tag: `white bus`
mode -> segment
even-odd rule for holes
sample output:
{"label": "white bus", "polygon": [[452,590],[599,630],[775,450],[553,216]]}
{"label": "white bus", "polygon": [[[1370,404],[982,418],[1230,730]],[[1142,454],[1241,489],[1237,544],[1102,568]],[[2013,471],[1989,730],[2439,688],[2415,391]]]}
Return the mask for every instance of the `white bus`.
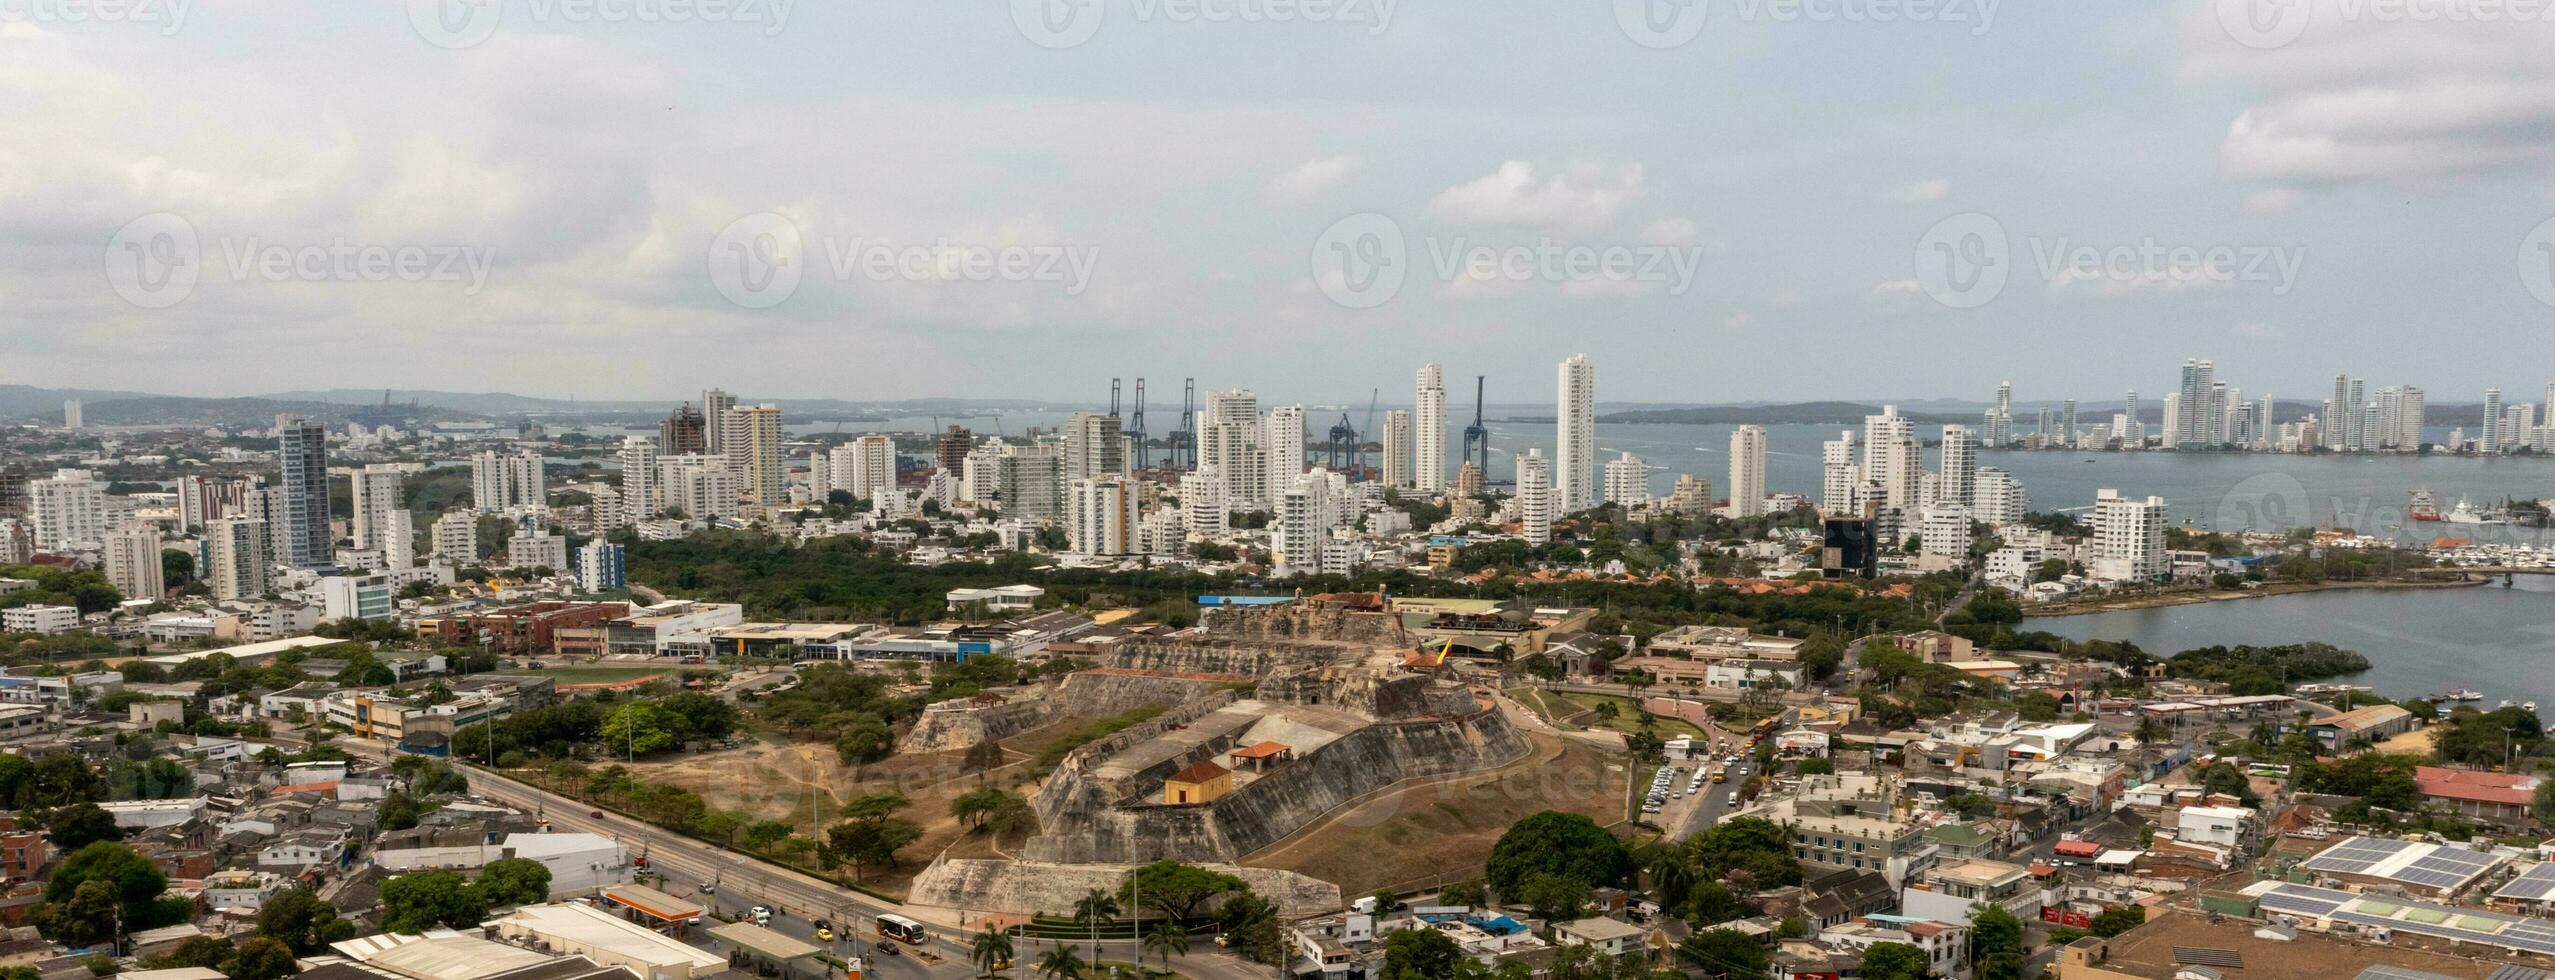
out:
{"label": "white bus", "polygon": [[927,942],[923,925],[915,920],[892,914],[881,914],[876,919],[877,934],[884,939],[889,939],[915,946],[922,946]]}

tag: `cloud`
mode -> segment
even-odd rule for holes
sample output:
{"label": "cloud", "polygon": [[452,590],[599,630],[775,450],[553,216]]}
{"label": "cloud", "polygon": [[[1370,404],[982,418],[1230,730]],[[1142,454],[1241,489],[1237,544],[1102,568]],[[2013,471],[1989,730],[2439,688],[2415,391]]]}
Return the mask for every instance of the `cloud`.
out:
{"label": "cloud", "polygon": [[1951,185],[1949,179],[1935,178],[1911,183],[1893,189],[1883,196],[1890,203],[1906,205],[1937,203],[1950,197]]}
{"label": "cloud", "polygon": [[1539,180],[1533,163],[1509,160],[1492,173],[1445,190],[1432,199],[1428,211],[1439,219],[1463,224],[1523,226],[1558,234],[1584,233],[1612,225],[1624,205],[1643,191],[1644,168],[1636,163],[1610,169],[1594,164],[1581,163]]}
{"label": "cloud", "polygon": [[2460,188],[2463,177],[2536,172],[2555,163],[2555,59],[2549,59],[2545,25],[2472,18],[2411,19],[2388,12],[2433,5],[2380,6],[2355,0],[2299,0],[2304,19],[2298,34],[2263,37],[2220,21],[2221,3],[2204,3],[2180,24],[2181,56],[2177,71],[2188,84],[2235,88],[2247,102],[2229,123],[2217,151],[2226,176],[2293,192],[2245,202],[2249,214],[2296,206],[2306,199],[2294,192],[2363,184],[2437,192]]}
{"label": "cloud", "polygon": [[1361,159],[1355,156],[1343,155],[1307,161],[1297,165],[1270,181],[1262,195],[1264,202],[1278,206],[1295,205],[1310,202],[1329,191],[1361,167]]}

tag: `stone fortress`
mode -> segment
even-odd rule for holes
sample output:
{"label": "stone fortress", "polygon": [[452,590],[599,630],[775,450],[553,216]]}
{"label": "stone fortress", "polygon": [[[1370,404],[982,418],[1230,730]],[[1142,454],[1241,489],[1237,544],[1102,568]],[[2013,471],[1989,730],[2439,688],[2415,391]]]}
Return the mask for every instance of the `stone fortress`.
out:
{"label": "stone fortress", "polygon": [[[913,901],[947,907],[1023,911],[1068,907],[1081,893],[1030,879],[1062,882],[1165,858],[1227,866],[1396,783],[1495,768],[1523,759],[1532,749],[1486,692],[1438,675],[1379,595],[1318,595],[1283,604],[1217,610],[1204,630],[1181,636],[1128,638],[1076,652],[1096,664],[1033,692],[936,704],[903,740],[907,749],[945,751],[1018,733],[1067,716],[1101,716],[1157,704],[1161,714],[1073,750],[1031,797],[1042,828],[1014,861],[939,861],[915,882]],[[1286,873],[1244,869],[1245,876],[1282,903],[1313,909],[1338,907],[1338,888]]]}

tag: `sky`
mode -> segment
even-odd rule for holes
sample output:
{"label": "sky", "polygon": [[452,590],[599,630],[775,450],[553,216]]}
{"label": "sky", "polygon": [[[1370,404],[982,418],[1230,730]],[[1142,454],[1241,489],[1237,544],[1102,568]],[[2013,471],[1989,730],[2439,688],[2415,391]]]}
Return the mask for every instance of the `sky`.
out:
{"label": "sky", "polygon": [[1114,375],[1320,401],[1406,394],[1419,363],[1490,378],[1493,402],[1549,398],[1559,359],[1589,353],[1604,401],[1687,402],[1988,396],[2009,378],[2022,399],[2162,394],[2185,356],[2211,357],[2247,394],[2318,398],[2338,371],[2472,402],[2488,384],[2528,393],[2555,371],[2526,363],[2555,317],[2555,2],[2236,0],[2002,3],[1998,0],[346,0],[0,0],[0,382],[214,395],[339,386],[497,390],[554,397],[674,399],[713,385],[769,396],[1101,398]]}

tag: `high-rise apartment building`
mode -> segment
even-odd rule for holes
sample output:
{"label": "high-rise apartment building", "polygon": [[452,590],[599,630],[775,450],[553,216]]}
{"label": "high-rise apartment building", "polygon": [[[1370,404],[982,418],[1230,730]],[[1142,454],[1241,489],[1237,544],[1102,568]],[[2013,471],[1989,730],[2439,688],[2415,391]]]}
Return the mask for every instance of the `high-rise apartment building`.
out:
{"label": "high-rise apartment building", "polygon": [[539,449],[520,448],[509,451],[482,450],[471,457],[473,507],[483,513],[500,513],[519,507],[539,507],[547,504],[547,489],[543,457]]}
{"label": "high-rise apartment building", "polygon": [[781,409],[776,404],[730,408],[725,413],[719,453],[728,457],[749,502],[762,506],[776,506],[786,501],[786,474],[782,453],[784,436]]}
{"label": "high-rise apartment building", "polygon": [[1978,449],[1976,434],[1963,425],[1946,425],[1943,429],[1939,453],[1940,495],[1944,501],[1965,506],[1973,505]]}
{"label": "high-rise apartment building", "polygon": [[963,473],[965,459],[974,447],[974,437],[971,431],[961,426],[950,425],[939,435],[935,443],[934,463],[938,469],[955,477]]}
{"label": "high-rise apartment building", "polygon": [[1262,439],[1264,455],[1263,471],[1268,493],[1279,493],[1305,471],[1305,407],[1300,404],[1273,407],[1268,414]]}
{"label": "high-rise apartment building", "polygon": [[1446,445],[1446,396],[1442,367],[1434,362],[1420,367],[1416,375],[1416,401],[1413,422],[1413,464],[1414,487],[1425,493],[1434,494],[1444,489],[1447,477],[1443,452]]}
{"label": "high-rise apartment building", "polygon": [[82,402],[77,399],[69,399],[64,402],[63,408],[64,418],[64,428],[70,430],[78,430],[84,428],[84,408]]}
{"label": "high-rise apartment building", "polygon": [[1552,526],[1555,514],[1555,496],[1550,463],[1538,449],[1530,448],[1525,454],[1517,457],[1516,502],[1523,537],[1530,546],[1549,545],[1552,540]]}
{"label": "high-rise apartment building", "polygon": [[878,500],[881,494],[895,490],[897,478],[897,454],[892,437],[882,434],[868,434],[833,448],[830,458],[829,476],[832,481],[829,490],[842,490],[856,499]]}
{"label": "high-rise apartment building", "polygon": [[1651,500],[1648,483],[1648,464],[1640,457],[1625,451],[1617,459],[1609,461],[1604,468],[1604,503],[1629,508],[1646,506]]}
{"label": "high-rise apartment building", "polygon": [[1058,447],[1051,444],[1005,445],[999,458],[997,476],[1000,509],[1005,516],[1028,521],[1059,519],[1065,516],[1066,483],[1062,478],[1063,459]]}
{"label": "high-rise apartment building", "polygon": [[743,482],[727,456],[705,455],[661,456],[659,462],[666,510],[680,510],[688,519],[736,518],[739,514],[739,500],[743,493]]}
{"label": "high-rise apartment building", "polygon": [[2096,558],[2090,569],[2095,578],[2113,581],[2152,581],[2164,578],[2170,570],[2165,548],[2166,508],[2164,498],[2153,496],[2135,500],[2112,489],[2098,490],[2093,525]]}
{"label": "high-rise apartment building", "polygon": [[1182,474],[1179,479],[1179,498],[1188,533],[1204,541],[1213,541],[1226,533],[1230,515],[1223,498],[1224,486],[1218,475],[1209,470],[1201,469]]}
{"label": "high-rise apartment building", "polygon": [[334,557],[325,427],[307,419],[278,417],[277,432],[280,461],[279,498],[282,524],[279,538],[288,546],[274,555],[275,560],[300,568],[323,568],[333,566]]}
{"label": "high-rise apartment building", "polygon": [[[1856,494],[1863,482],[1857,454],[1858,440],[1854,430],[1843,430],[1838,439],[1824,442],[1822,446],[1822,487],[1821,510],[1828,517],[1841,517],[1858,513]],[[1992,418],[1988,423],[1992,429],[1996,423]]]}
{"label": "high-rise apartment building", "polygon": [[2484,454],[2497,454],[2504,451],[2501,429],[2503,412],[2502,401],[2502,390],[2498,388],[2487,388],[2484,394],[2480,449]]}
{"label": "high-rise apartment building", "polygon": [[622,523],[627,524],[654,518],[664,508],[664,495],[659,471],[657,446],[645,437],[626,437],[620,449]]}
{"label": "high-rise apartment building", "polygon": [[1064,459],[1064,479],[1072,481],[1129,475],[1129,461],[1121,417],[1112,414],[1081,412],[1070,415],[1063,427]]}
{"label": "high-rise apartment building", "polygon": [[1729,444],[1730,461],[1729,508],[1733,518],[1757,517],[1766,513],[1765,477],[1767,445],[1767,431],[1760,425],[1740,425],[1732,432]]}
{"label": "high-rise apartment building", "polygon": [[1413,426],[1411,413],[1400,410],[1388,410],[1385,416],[1381,441],[1383,456],[1381,478],[1385,485],[1396,489],[1413,487],[1412,466],[1412,440]]}
{"label": "high-rise apartment building", "polygon": [[726,450],[727,415],[736,408],[737,402],[734,395],[722,389],[710,388],[703,391],[700,413],[702,417],[704,437],[703,451],[710,454],[724,454]]}
{"label": "high-rise apartment building", "polygon": [[430,546],[432,555],[441,561],[458,566],[476,564],[479,559],[476,519],[469,511],[453,510],[443,514],[431,525]]}
{"label": "high-rise apartment building", "polygon": [[596,593],[617,591],[627,587],[626,552],[623,546],[609,543],[598,537],[575,550],[575,575],[578,589],[583,592]]}
{"label": "high-rise apartment building", "polygon": [[1247,390],[1209,391],[1196,422],[1195,442],[1200,470],[1211,470],[1223,484],[1220,496],[1228,507],[1240,512],[1267,506],[1266,461],[1260,448],[1266,431],[1255,393]]}
{"label": "high-rise apartment building", "polygon": [[26,482],[25,491],[36,549],[49,552],[93,551],[102,548],[108,526],[105,487],[88,469],[59,469],[49,478]]}
{"label": "high-rise apartment building", "polygon": [[166,593],[159,529],[151,525],[133,525],[110,532],[106,539],[106,572],[109,582],[128,599],[158,600]]}
{"label": "high-rise apartment building", "polygon": [[208,530],[207,539],[211,561],[207,570],[207,581],[214,598],[221,600],[242,600],[262,597],[271,590],[270,547],[271,534],[264,520],[236,516],[214,522]]}
{"label": "high-rise apartment building", "polygon": [[1895,405],[1884,405],[1881,414],[1866,417],[1863,435],[1863,475],[1866,482],[1877,487],[1879,506],[1890,509],[1911,510],[1919,504],[1922,468],[1921,449],[1909,419],[1899,414]]}
{"label": "high-rise apartment building", "polygon": [[381,551],[387,546],[389,514],[402,509],[402,492],[405,485],[405,474],[392,464],[369,464],[350,474],[350,520],[352,545],[358,551]]}
{"label": "high-rise apartment building", "polygon": [[1710,481],[1699,478],[1692,474],[1679,474],[1667,502],[1667,508],[1674,513],[1693,519],[1700,519],[1709,515],[1714,502],[1713,487]]}
{"label": "high-rise apartment building", "polygon": [[2027,512],[2028,503],[2022,485],[2006,471],[1992,466],[1978,469],[1972,496],[1971,514],[1974,519],[1992,526],[2020,522]]}
{"label": "high-rise apartment building", "polygon": [[1560,363],[1558,371],[1557,436],[1554,464],[1554,486],[1558,513],[1575,513],[1595,506],[1597,496],[1595,454],[1597,449],[1594,435],[1596,372],[1586,354],[1576,354]]}
{"label": "high-rise apartment building", "polygon": [[1094,556],[1119,556],[1134,553],[1138,518],[1135,484],[1125,475],[1103,474],[1074,479],[1069,484],[1066,527],[1069,546],[1076,553]]}
{"label": "high-rise apartment building", "polygon": [[2177,448],[2203,449],[2211,447],[2222,426],[2219,414],[2221,405],[2214,376],[2214,363],[2206,359],[2188,359],[2183,366],[2177,405],[2179,417],[2174,420],[2172,427],[2179,441],[2173,444]]}

